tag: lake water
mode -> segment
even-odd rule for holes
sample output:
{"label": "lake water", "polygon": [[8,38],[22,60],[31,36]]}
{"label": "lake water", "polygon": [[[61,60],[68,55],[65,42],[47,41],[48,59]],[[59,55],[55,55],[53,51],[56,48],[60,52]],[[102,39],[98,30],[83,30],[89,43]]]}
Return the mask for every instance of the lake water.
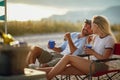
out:
{"label": "lake water", "polygon": [[24,41],[28,43],[28,45],[34,45],[39,46],[45,49],[47,49],[47,46],[48,42],[50,39],[55,40],[56,44],[56,46],[59,46],[62,41],[63,41],[64,33],[57,33],[53,34],[38,34],[32,35],[18,36],[14,38],[17,39],[19,41]]}

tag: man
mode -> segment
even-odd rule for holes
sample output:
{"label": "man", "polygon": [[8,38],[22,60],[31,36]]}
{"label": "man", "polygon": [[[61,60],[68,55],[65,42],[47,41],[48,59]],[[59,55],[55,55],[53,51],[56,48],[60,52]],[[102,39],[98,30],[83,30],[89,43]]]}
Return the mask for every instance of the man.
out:
{"label": "man", "polygon": [[[81,53],[82,53],[83,49],[82,49],[86,42],[87,36],[91,34],[92,34],[91,25],[91,20],[86,19],[86,20],[82,29],[81,33],[79,32],[75,32],[71,33],[67,32],[64,37],[64,41],[60,47],[55,47],[52,49],[54,52],[55,53],[51,53],[47,51],[46,51],[39,47],[33,47],[29,53],[27,57],[27,62],[28,66],[30,64],[34,64],[37,58],[38,60],[42,65],[40,66],[43,67],[50,67],[55,65],[64,55],[69,55],[67,54],[73,55],[77,55]],[[49,49],[49,44],[48,47]]]}

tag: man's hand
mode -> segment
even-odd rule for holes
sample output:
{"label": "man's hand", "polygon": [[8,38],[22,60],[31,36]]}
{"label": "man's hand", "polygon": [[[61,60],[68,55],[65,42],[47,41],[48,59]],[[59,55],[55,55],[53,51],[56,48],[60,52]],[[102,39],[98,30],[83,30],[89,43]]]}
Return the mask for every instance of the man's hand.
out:
{"label": "man's hand", "polygon": [[[50,49],[51,49],[49,45],[49,42],[47,46],[49,50]],[[56,42],[53,49],[52,47],[52,50],[55,48]]]}
{"label": "man's hand", "polygon": [[70,32],[67,32],[65,35],[65,37],[68,41],[69,46],[70,50],[70,54],[73,54],[74,52],[77,48],[74,44],[71,37]]}
{"label": "man's hand", "polygon": [[70,32],[67,32],[64,37],[64,40],[68,40],[71,36],[70,37]]}

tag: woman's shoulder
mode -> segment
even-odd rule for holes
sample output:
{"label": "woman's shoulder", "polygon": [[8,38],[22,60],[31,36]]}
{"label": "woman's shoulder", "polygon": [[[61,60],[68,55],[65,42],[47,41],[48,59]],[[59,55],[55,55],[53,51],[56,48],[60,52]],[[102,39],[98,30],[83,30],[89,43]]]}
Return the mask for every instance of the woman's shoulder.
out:
{"label": "woman's shoulder", "polygon": [[105,38],[107,39],[114,40],[114,37],[111,35],[109,35]]}
{"label": "woman's shoulder", "polygon": [[106,42],[109,42],[111,44],[115,44],[116,41],[115,40],[113,36],[112,35],[108,35],[106,38]]}

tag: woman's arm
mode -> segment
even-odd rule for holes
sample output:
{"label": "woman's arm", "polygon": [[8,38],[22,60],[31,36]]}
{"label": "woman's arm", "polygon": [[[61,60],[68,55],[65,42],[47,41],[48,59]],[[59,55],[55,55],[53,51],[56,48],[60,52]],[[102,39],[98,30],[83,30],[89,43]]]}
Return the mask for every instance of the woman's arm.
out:
{"label": "woman's arm", "polygon": [[112,53],[113,49],[111,48],[105,49],[104,53],[102,54],[104,55],[101,55],[96,52],[92,49],[90,49],[86,48],[85,51],[87,54],[93,55],[98,59],[105,59],[109,58]]}

